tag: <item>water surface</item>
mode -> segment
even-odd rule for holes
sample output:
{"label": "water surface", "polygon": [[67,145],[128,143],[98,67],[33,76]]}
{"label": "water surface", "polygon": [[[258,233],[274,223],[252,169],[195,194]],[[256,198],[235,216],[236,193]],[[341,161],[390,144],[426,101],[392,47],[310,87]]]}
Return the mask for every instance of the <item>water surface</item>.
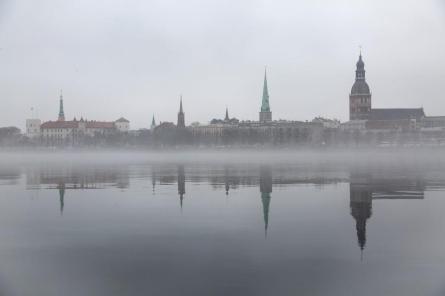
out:
{"label": "water surface", "polygon": [[356,166],[327,163],[312,164],[295,162],[283,163],[238,162],[224,163],[159,161],[139,163],[51,163],[5,164],[0,169],[0,295],[323,295],[443,295],[445,291],[445,214],[445,172],[440,165],[428,169],[418,165],[364,165]]}

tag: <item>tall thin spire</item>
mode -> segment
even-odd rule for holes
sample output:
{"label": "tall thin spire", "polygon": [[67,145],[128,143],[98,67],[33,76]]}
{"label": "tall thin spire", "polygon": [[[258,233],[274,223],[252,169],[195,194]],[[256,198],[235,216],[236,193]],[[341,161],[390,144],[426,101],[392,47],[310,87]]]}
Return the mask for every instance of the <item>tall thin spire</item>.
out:
{"label": "tall thin spire", "polygon": [[259,115],[259,121],[263,123],[270,122],[272,121],[272,112],[270,111],[269,96],[267,81],[267,73],[266,68],[265,66],[264,75],[263,91],[262,98],[262,103]]}
{"label": "tall thin spire", "polygon": [[59,108],[59,109],[58,121],[65,121],[64,109],[63,104],[63,94],[61,89],[60,93]]}
{"label": "tall thin spire", "polygon": [[267,76],[266,67],[264,73],[263,93],[262,98],[262,102],[261,111],[264,112],[270,112],[269,97],[267,82]]}
{"label": "tall thin spire", "polygon": [[182,96],[181,94],[180,96],[180,106],[178,114],[177,123],[177,127],[182,128],[186,127],[185,126],[185,116],[183,111]]}
{"label": "tall thin spire", "polygon": [[227,121],[231,120],[230,119],[228,113],[228,109],[226,105],[225,118],[224,120]]}
{"label": "tall thin spire", "polygon": [[155,118],[153,113],[152,120],[150,128],[152,130],[156,127]]}

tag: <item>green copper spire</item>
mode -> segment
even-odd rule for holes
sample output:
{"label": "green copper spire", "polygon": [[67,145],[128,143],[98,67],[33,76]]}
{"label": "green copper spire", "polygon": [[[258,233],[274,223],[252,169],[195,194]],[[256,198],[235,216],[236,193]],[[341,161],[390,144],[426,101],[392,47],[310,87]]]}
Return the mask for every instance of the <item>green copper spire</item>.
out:
{"label": "green copper spire", "polygon": [[265,68],[264,78],[263,93],[262,97],[262,101],[261,112],[270,112],[269,99],[269,95],[268,91],[267,80],[266,70]]}

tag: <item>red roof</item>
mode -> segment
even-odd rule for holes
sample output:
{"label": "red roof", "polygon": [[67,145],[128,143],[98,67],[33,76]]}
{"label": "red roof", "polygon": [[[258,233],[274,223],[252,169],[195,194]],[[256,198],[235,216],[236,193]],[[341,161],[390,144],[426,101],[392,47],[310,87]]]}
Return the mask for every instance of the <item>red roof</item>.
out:
{"label": "red roof", "polygon": [[80,123],[84,122],[86,128],[107,129],[111,129],[115,128],[114,123],[112,122],[87,121],[86,121],[47,121],[49,122],[44,122],[41,126],[42,129],[53,129],[74,128],[78,128]]}
{"label": "red roof", "polygon": [[110,129],[115,127],[113,122],[105,122],[93,121],[89,121],[87,122],[86,123],[86,128],[110,128]]}
{"label": "red roof", "polygon": [[77,121],[50,121],[48,122],[44,122],[41,126],[42,129],[52,129],[71,128],[77,128],[79,122]]}

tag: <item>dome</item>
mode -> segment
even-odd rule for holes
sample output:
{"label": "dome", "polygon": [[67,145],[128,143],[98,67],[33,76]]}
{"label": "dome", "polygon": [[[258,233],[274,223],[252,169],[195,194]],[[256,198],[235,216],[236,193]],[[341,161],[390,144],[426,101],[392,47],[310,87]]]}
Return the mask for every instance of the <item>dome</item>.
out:
{"label": "dome", "polygon": [[351,94],[370,94],[370,90],[368,84],[363,80],[356,80],[352,87],[351,92]]}

